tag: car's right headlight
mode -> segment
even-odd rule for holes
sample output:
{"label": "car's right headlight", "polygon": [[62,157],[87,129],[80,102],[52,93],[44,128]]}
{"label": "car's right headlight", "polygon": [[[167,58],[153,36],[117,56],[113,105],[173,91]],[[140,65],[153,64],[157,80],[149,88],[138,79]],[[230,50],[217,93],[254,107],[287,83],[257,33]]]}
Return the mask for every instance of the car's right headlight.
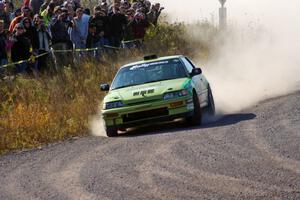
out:
{"label": "car's right headlight", "polygon": [[164,96],[164,100],[167,100],[176,98],[184,96],[187,96],[188,94],[188,90],[184,89],[182,90],[173,92],[165,93]]}
{"label": "car's right headlight", "polygon": [[104,104],[104,108],[105,110],[117,108],[123,107],[124,105],[122,101],[116,101],[114,102],[108,102]]}

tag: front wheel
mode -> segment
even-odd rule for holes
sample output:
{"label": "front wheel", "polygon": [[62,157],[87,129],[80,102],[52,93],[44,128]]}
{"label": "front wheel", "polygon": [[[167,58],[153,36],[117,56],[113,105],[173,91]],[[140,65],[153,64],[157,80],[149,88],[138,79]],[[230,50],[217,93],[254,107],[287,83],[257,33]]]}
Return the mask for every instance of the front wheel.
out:
{"label": "front wheel", "polygon": [[215,106],[214,99],[212,93],[212,91],[209,84],[208,86],[208,107],[207,105],[208,114],[213,115],[215,115]]}
{"label": "front wheel", "polygon": [[191,117],[187,117],[186,120],[188,124],[193,126],[197,125],[201,125],[202,118],[202,114],[200,105],[198,97],[196,93],[197,92],[194,92],[193,97],[194,108],[193,115]]}
{"label": "front wheel", "polygon": [[106,128],[106,133],[108,137],[114,137],[118,136],[118,130],[113,128]]}

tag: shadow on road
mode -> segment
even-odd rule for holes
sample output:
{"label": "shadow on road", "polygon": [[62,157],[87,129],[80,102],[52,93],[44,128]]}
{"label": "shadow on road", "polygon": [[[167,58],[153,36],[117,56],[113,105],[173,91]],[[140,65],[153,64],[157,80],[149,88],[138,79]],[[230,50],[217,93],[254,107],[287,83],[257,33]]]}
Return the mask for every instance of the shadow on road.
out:
{"label": "shadow on road", "polygon": [[186,130],[192,130],[209,128],[213,128],[225,126],[228,126],[236,124],[240,122],[255,119],[256,115],[252,113],[240,113],[238,114],[220,115],[212,117],[204,116],[203,121],[201,126],[197,126],[193,127],[187,125],[184,120],[180,120],[172,122],[163,123],[146,126],[143,126],[129,129],[125,132],[120,135],[122,137],[135,137],[154,134],[162,134],[170,132],[174,132]]}

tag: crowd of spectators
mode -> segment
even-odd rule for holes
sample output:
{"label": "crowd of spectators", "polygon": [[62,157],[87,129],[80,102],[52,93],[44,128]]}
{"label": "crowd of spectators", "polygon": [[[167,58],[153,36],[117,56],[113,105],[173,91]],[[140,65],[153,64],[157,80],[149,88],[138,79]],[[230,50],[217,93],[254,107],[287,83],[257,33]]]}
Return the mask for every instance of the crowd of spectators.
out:
{"label": "crowd of spectators", "polygon": [[[8,63],[8,56],[9,54],[12,62],[16,62],[29,59],[33,55],[45,55],[40,57],[34,67],[38,71],[46,68],[46,60],[51,55],[46,53],[52,50],[65,50],[90,48],[106,46],[130,48],[130,45],[135,44],[125,41],[139,41],[144,38],[146,31],[149,26],[156,26],[160,14],[163,9],[159,3],[152,3],[147,0],[99,0],[98,4],[91,10],[88,8],[83,8],[80,0],[24,0],[23,5],[19,8],[15,8],[13,4],[10,0],[2,0],[0,3],[0,66]],[[17,72],[23,72],[28,68],[27,61],[16,65]]]}

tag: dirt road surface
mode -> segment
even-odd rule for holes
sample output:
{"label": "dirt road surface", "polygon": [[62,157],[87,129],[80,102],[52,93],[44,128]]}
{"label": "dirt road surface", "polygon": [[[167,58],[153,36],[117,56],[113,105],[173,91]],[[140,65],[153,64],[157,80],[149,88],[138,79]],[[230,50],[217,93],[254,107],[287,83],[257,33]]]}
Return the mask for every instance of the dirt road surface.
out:
{"label": "dirt road surface", "polygon": [[169,124],[138,129],[117,138],[89,137],[70,140],[27,152],[13,153],[0,157],[0,199],[6,200],[33,199],[60,199],[64,200],[73,199],[126,199],[130,200],[139,199],[265,199],[287,199],[300,200],[300,91],[290,95],[265,101],[239,113],[226,115],[215,122],[206,123],[198,127],[190,128],[180,124]]}

